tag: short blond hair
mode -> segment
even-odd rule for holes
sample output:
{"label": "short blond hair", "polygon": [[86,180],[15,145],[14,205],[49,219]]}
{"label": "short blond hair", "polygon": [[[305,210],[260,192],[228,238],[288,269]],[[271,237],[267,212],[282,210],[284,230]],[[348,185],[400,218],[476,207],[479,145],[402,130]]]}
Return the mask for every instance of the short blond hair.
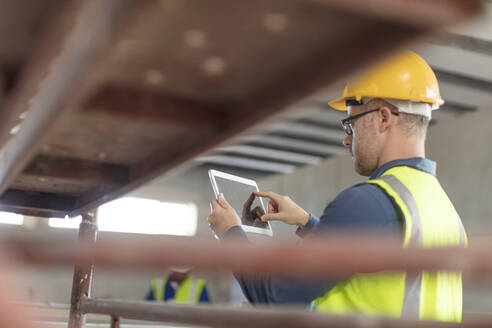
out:
{"label": "short blond hair", "polygon": [[397,107],[387,101],[383,99],[373,99],[369,102],[372,106],[374,104],[380,107],[384,106],[389,108],[392,112],[398,112],[399,116],[398,124],[406,134],[410,135],[419,135],[425,137],[430,120],[429,118],[423,115],[412,114],[400,112]]}

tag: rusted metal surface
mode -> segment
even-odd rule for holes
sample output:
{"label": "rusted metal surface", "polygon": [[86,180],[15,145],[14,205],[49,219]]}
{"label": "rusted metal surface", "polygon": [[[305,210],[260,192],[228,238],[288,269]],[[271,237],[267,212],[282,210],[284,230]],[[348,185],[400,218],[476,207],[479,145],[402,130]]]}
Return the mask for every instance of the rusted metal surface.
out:
{"label": "rusted metal surface", "polygon": [[480,321],[471,321],[463,324],[403,320],[372,317],[346,316],[337,316],[290,309],[243,309],[220,306],[212,306],[169,305],[152,302],[135,302],[112,300],[103,300],[84,298],[81,301],[81,310],[86,313],[106,314],[131,319],[166,322],[219,328],[274,327],[296,328],[301,327],[311,328],[324,327],[342,328],[358,327],[362,328],[371,327],[404,327],[413,328],[420,327],[437,328],[466,327],[483,328],[492,326],[492,321],[488,320]]}
{"label": "rusted metal surface", "polygon": [[163,269],[175,266],[194,265],[201,269],[220,270],[239,270],[244,273],[273,272],[308,277],[345,277],[354,273],[404,270],[417,272],[423,270],[459,270],[468,278],[490,279],[492,272],[491,241],[480,243],[475,240],[474,245],[469,248],[402,249],[400,243],[385,241],[383,236],[372,238],[365,236],[341,237],[337,235],[329,235],[323,240],[299,246],[288,243],[278,243],[259,245],[230,243],[226,245],[213,242],[197,242],[187,238],[170,241],[149,241],[144,238],[106,238],[95,245],[81,249],[76,255],[74,249],[67,248],[64,241],[43,240],[38,242],[13,241],[9,243],[3,243],[2,247],[10,249],[11,253],[20,256],[18,260],[47,265],[52,265],[73,263],[75,256],[80,263],[95,263],[99,266],[118,268]]}
{"label": "rusted metal surface", "polygon": [[[369,9],[365,1],[315,0],[211,0],[206,2],[174,0],[146,1],[84,1],[52,2],[64,9],[41,34],[13,90],[7,94],[9,103],[0,113],[0,191],[17,190],[46,198],[69,197],[73,205],[68,208],[54,208],[49,201],[34,208],[5,201],[2,206],[23,213],[37,213],[45,216],[83,213],[136,188],[218,144],[317,90],[421,37],[478,11],[481,1],[442,0],[438,1],[373,0]],[[53,163],[53,169],[41,169],[40,163]],[[108,166],[115,168],[114,174],[106,174]],[[74,167],[59,171],[55,167]],[[80,179],[86,173],[91,179]],[[81,166],[86,169],[73,174]]]}
{"label": "rusted metal surface", "polygon": [[[456,24],[456,22],[468,16],[480,8],[479,2],[465,4],[462,0],[444,1],[436,1],[416,0],[412,1],[400,0],[382,0],[375,3],[368,4],[367,0],[307,0],[320,3],[328,3],[341,9],[348,10],[375,17],[386,20],[395,21],[402,23],[419,26],[432,25],[443,25]],[[440,13],[438,19],[435,15],[436,11]]]}
{"label": "rusted metal surface", "polygon": [[1,149],[0,170],[0,191],[4,192],[35,155],[42,143],[43,139],[53,126],[54,122],[63,110],[70,104],[69,98],[83,80],[83,76],[88,66],[105,48],[110,33],[125,1],[117,0],[108,1],[69,1],[63,3],[64,10],[60,14],[46,29],[45,33],[38,41],[38,48],[34,51],[34,55],[23,70],[23,75],[19,80],[0,116],[0,141]]}
{"label": "rusted metal surface", "polygon": [[116,316],[111,316],[111,320],[110,325],[111,328],[120,328],[120,318]]}
{"label": "rusted metal surface", "polygon": [[[75,261],[71,298],[71,304],[68,325],[69,328],[80,328],[84,326],[85,322],[85,316],[80,309],[80,301],[83,296],[90,297],[91,295],[92,284],[94,269],[94,262],[92,260],[79,262],[80,261]],[[83,248],[91,245],[95,245],[98,231],[97,222],[97,212],[90,212],[83,215],[79,230],[79,247]]]}
{"label": "rusted metal surface", "polygon": [[64,217],[68,210],[74,206],[76,200],[73,196],[67,195],[54,195],[49,193],[28,191],[13,189],[9,189],[0,196],[0,209],[11,212],[15,212],[19,211],[26,215],[42,217]]}

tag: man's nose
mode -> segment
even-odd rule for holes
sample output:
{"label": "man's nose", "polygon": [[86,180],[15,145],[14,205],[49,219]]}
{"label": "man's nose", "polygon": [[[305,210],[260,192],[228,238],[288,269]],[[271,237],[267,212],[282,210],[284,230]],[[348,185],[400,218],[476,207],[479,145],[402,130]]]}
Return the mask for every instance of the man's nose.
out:
{"label": "man's nose", "polygon": [[352,143],[352,137],[354,136],[350,135],[348,135],[344,138],[343,143],[343,145],[348,148],[350,148]]}

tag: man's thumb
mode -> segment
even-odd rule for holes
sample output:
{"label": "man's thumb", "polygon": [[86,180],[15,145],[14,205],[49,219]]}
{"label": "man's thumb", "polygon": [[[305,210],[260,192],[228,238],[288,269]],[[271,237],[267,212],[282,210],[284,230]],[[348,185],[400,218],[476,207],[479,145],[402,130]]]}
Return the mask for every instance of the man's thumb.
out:
{"label": "man's thumb", "polygon": [[229,208],[231,207],[224,197],[222,193],[221,192],[218,196],[217,200],[222,207],[225,208]]}

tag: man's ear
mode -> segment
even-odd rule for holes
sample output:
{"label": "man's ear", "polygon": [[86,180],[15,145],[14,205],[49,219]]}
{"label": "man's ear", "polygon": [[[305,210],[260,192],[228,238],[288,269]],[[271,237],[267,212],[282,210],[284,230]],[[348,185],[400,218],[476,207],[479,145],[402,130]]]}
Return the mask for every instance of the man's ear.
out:
{"label": "man's ear", "polygon": [[393,123],[394,122],[394,118],[390,108],[386,106],[382,106],[379,111],[379,118],[380,122],[379,129],[381,133],[386,132]]}

